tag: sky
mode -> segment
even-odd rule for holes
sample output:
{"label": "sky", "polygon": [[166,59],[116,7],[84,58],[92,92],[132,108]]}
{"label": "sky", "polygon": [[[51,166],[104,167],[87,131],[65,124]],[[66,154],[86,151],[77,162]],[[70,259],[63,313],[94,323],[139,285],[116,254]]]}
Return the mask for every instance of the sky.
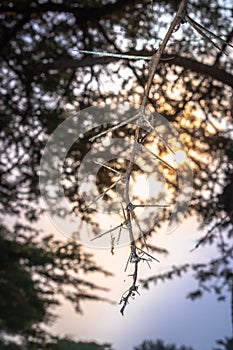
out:
{"label": "sky", "polygon": [[[198,286],[190,274],[185,277],[156,285],[150,285],[149,290],[140,289],[140,296],[130,303],[126,309],[124,318],[120,313],[120,307],[118,303],[122,294],[129,287],[130,279],[124,271],[130,247],[125,246],[116,250],[113,256],[109,250],[93,249],[84,246],[84,250],[93,254],[97,263],[114,273],[114,277],[104,277],[99,274],[86,276],[96,283],[110,288],[111,292],[101,294],[116,301],[115,305],[102,302],[83,302],[83,315],[75,313],[70,302],[63,301],[62,306],[57,309],[59,317],[51,328],[53,332],[62,336],[67,335],[77,340],[88,341],[92,340],[101,343],[107,342],[112,344],[115,350],[129,350],[142,343],[143,340],[152,340],[161,339],[166,343],[174,343],[178,346],[182,345],[192,346],[194,350],[212,350],[217,339],[222,339],[231,334],[230,304],[229,298],[224,302],[217,302],[215,295],[207,294],[196,302],[186,299],[187,294]],[[170,253],[168,257],[159,256],[160,263],[155,262],[151,265],[151,269],[145,264],[140,271],[140,279],[166,270],[172,265],[188,262],[198,262],[207,261],[215,253],[214,248],[200,249],[190,253],[196,241],[204,232],[198,231],[198,224],[195,218],[185,220],[175,232],[171,234],[160,232],[155,235],[153,242],[168,249]],[[55,233],[58,238],[64,239],[63,235],[55,229],[49,219],[44,217],[42,221],[43,226]]]}

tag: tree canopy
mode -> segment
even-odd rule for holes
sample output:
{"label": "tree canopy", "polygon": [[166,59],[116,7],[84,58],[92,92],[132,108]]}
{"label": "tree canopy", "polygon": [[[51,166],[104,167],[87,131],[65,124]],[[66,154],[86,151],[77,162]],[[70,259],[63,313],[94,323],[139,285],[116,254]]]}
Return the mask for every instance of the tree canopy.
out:
{"label": "tree canopy", "polygon": [[[82,251],[79,245],[70,242],[64,245],[49,238],[35,244],[30,225],[40,217],[42,210],[39,205],[39,164],[46,142],[57,126],[69,116],[69,108],[78,111],[90,106],[112,105],[124,101],[140,104],[144,96],[144,91],[150,69],[147,61],[88,55],[78,50],[113,52],[137,56],[152,56],[158,49],[180,2],[167,0],[150,1],[146,0],[109,0],[59,1],[33,0],[3,1],[0,8],[0,80],[0,112],[1,124],[0,141],[3,152],[0,161],[1,193],[1,205],[0,210],[2,217],[1,242],[2,250],[10,253],[1,255],[3,266],[1,282],[3,295],[1,323],[4,331],[16,334],[33,330],[34,325],[49,318],[47,305],[57,305],[56,293],[63,293],[79,307],[77,300],[93,297],[82,287],[95,288],[92,283],[81,281],[76,273],[76,264],[83,271],[101,270]],[[193,195],[189,205],[188,215],[196,215],[207,232],[197,247],[215,243],[219,254],[208,263],[201,263],[173,268],[164,275],[155,276],[142,282],[146,288],[150,282],[179,275],[191,268],[199,284],[198,289],[189,295],[193,298],[201,296],[204,291],[214,291],[221,301],[232,288],[232,260],[233,256],[232,235],[232,211],[220,195],[233,181],[232,103],[233,69],[232,39],[233,35],[232,6],[230,1],[188,0],[186,13],[173,33],[163,53],[149,93],[147,106],[165,117],[179,132],[192,166],[193,174]],[[93,221],[94,211],[87,208],[78,194],[79,187],[77,172],[85,156],[96,143],[89,139],[98,135],[97,140],[102,140],[101,131],[108,129],[110,121],[106,118],[106,124],[100,128],[94,128],[71,147],[63,164],[63,186],[66,195],[84,221]],[[111,169],[102,167],[96,179],[100,193],[113,184],[115,179]],[[112,131],[113,136],[134,140],[135,129],[128,125]],[[23,218],[23,222],[10,233],[5,219],[6,215]],[[176,188],[176,176],[163,162],[164,175],[172,188]],[[127,169],[127,163],[115,157],[113,168],[122,173]],[[11,297],[16,299],[15,309],[7,310],[5,302]],[[155,233],[160,222],[153,229],[145,230],[146,237]],[[20,324],[14,311],[25,314]],[[142,139],[145,146],[152,142],[145,134]],[[159,144],[157,156],[163,157],[164,149]],[[66,283],[73,288],[72,292],[65,292]],[[165,252],[161,247],[150,247],[157,252]],[[112,197],[106,192],[105,201],[111,201]],[[49,283],[41,287],[42,279]],[[165,210],[163,219],[170,215]],[[139,169],[135,167],[133,172],[137,173]],[[232,194],[227,199],[233,201]],[[69,271],[75,272],[75,278]],[[7,293],[10,285],[11,294]],[[78,284],[82,291],[76,289]]]}
{"label": "tree canopy", "polygon": [[144,341],[141,345],[134,348],[134,350],[193,350],[192,348],[184,346],[179,347],[179,348],[175,345],[173,344],[165,345],[163,341],[159,340],[155,341],[157,342],[151,341]]}

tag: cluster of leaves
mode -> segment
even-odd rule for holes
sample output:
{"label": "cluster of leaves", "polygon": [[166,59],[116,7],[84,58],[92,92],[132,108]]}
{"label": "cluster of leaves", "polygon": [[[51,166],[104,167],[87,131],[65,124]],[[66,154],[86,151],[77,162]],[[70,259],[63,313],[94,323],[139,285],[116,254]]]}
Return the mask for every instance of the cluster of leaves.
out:
{"label": "cluster of leaves", "polygon": [[[39,193],[38,186],[38,169],[42,151],[49,136],[67,116],[64,105],[69,104],[78,110],[91,105],[124,101],[141,102],[148,71],[147,63],[140,61],[133,62],[112,57],[86,57],[78,53],[78,49],[97,51],[124,51],[130,54],[151,55],[158,47],[171,18],[177,8],[178,1],[156,1],[136,0],[96,1],[84,0],[80,6],[80,1],[33,1],[23,0],[19,1],[2,1],[0,12],[1,67],[0,110],[2,128],[0,135],[1,148],[5,151],[0,160],[0,188],[1,202],[0,211],[3,217],[7,214],[18,215],[23,212],[30,222],[37,219],[41,212],[37,205]],[[194,190],[188,213],[198,216],[204,227],[211,224],[212,229],[199,245],[216,244],[220,256],[204,265],[192,266],[200,288],[192,296],[200,296],[203,290],[215,290],[221,300],[224,296],[223,286],[229,288],[232,277],[232,221],[225,217],[218,204],[218,196],[227,181],[231,181],[233,172],[232,133],[232,108],[233,64],[230,56],[223,56],[227,46],[220,41],[221,51],[207,41],[187,23],[183,23],[170,41],[155,77],[149,97],[150,107],[162,114],[179,130],[192,162],[194,174]],[[5,281],[14,287],[20,275],[22,284],[18,299],[18,293],[12,286],[12,292],[23,308],[25,299],[29,308],[24,312],[31,315],[25,322],[25,330],[49,316],[46,305],[57,305],[55,293],[63,293],[79,307],[79,299],[93,297],[76,286],[95,288],[91,283],[81,283],[80,279],[69,274],[70,269],[76,273],[76,268],[95,271],[95,264],[80,257],[80,249],[69,242],[66,246],[54,242],[50,239],[39,248],[29,241],[29,235],[20,236],[19,227],[15,226],[14,235],[18,240],[2,238],[2,245],[10,251],[9,257],[17,257],[15,267],[4,254],[5,265],[13,268],[12,281],[4,274]],[[233,37],[232,8],[225,1],[189,0],[188,5],[188,15],[217,35],[222,35],[227,42],[231,42]],[[64,165],[64,175],[71,183],[65,193],[83,214],[84,204],[77,196],[77,170],[84,156],[91,147],[90,135],[86,134],[71,148]],[[2,321],[6,331],[12,327],[19,331],[17,323],[4,306],[5,316]],[[113,183],[113,175],[105,170],[105,174],[99,173],[99,187]],[[133,132],[126,128],[116,131],[116,136],[132,138]],[[186,264],[183,269],[175,267],[165,278],[170,278],[186,269]],[[90,220],[93,214],[91,210],[84,213],[86,220]],[[73,292],[65,290],[65,284],[73,288]],[[91,136],[96,135],[102,130],[94,129]],[[40,279],[49,283],[46,290]],[[27,284],[27,293],[22,292]],[[145,287],[151,281],[144,281]]]}

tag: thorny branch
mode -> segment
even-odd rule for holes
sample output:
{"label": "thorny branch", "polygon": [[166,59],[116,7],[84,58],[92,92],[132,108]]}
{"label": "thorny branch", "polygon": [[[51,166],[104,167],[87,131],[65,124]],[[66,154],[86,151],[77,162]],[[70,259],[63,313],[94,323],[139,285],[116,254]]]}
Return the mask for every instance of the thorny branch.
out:
{"label": "thorny branch", "polygon": [[[132,277],[132,281],[131,285],[128,289],[122,296],[120,303],[122,306],[120,311],[124,316],[124,311],[128,303],[130,298],[134,298],[136,294],[139,294],[138,290],[139,286],[137,286],[139,262],[144,260],[148,263],[153,260],[157,260],[148,253],[136,246],[136,238],[134,235],[132,223],[133,219],[140,232],[140,238],[144,238],[144,246],[147,247],[143,232],[138,221],[134,209],[141,205],[135,205],[131,202],[129,192],[129,186],[134,164],[138,153],[141,151],[141,145],[142,141],[140,133],[142,121],[150,122],[144,117],[145,108],[149,100],[149,96],[154,77],[167,44],[173,33],[179,29],[181,23],[187,22],[201,35],[209,42],[213,44],[218,49],[224,53],[224,48],[221,48],[210,39],[213,38],[217,39],[225,45],[233,46],[227,42],[226,42],[189,17],[187,13],[187,0],[181,0],[178,10],[160,46],[150,58],[150,65],[149,74],[145,90],[142,99],[140,112],[131,119],[137,118],[138,122],[135,133],[134,142],[129,163],[125,173],[126,174],[120,175],[120,179],[125,185],[125,190],[124,201],[126,206],[123,210],[124,216],[124,221],[119,225],[96,237],[96,239],[106,234],[111,233],[117,229],[121,232],[121,228],[126,228],[128,231],[130,239],[130,253],[125,270],[126,271],[129,263],[134,264],[133,272],[130,276]],[[168,163],[148,150],[150,154],[162,161],[167,166],[171,167]],[[209,231],[204,239],[198,242],[195,249],[209,237],[210,232]],[[92,140],[104,135],[110,131],[110,130],[101,133],[93,138]],[[101,196],[114,186],[115,186],[116,182],[106,190]],[[101,55],[101,53],[85,51],[88,53]],[[120,125],[116,125],[111,130],[117,129]],[[112,56],[119,56],[119,54],[109,54]],[[154,130],[154,126],[150,125],[149,126]],[[127,58],[131,58],[133,56],[127,56]],[[161,139],[160,135],[156,136]],[[142,59],[143,57],[137,57]]]}
{"label": "thorny branch", "polygon": [[159,63],[162,55],[167,44],[172,34],[179,26],[186,11],[187,4],[186,0],[182,0],[177,12],[159,48],[151,58],[149,76],[147,82],[146,87],[143,98],[141,104],[142,111],[142,115],[140,116],[138,125],[135,132],[135,137],[134,144],[130,160],[125,176],[125,191],[126,211],[127,225],[130,237],[131,245],[131,251],[129,261],[130,263],[134,264],[134,270],[132,276],[132,283],[129,289],[125,292],[120,301],[123,305],[120,311],[124,316],[124,311],[128,303],[130,298],[133,298],[138,291],[137,279],[138,275],[138,265],[141,260],[141,258],[138,253],[138,247],[137,249],[135,238],[133,233],[131,220],[135,218],[134,208],[131,202],[129,194],[129,184],[131,175],[137,154],[140,149],[140,129],[140,125],[142,121],[144,108],[145,108],[147,103],[152,83]]}
{"label": "thorny branch", "polygon": [[[229,44],[190,18],[187,14],[187,0],[182,0],[175,16],[159,48],[151,58],[149,76],[147,82],[146,87],[143,98],[141,103],[142,111],[142,115],[148,101],[151,87],[154,77],[163,53],[166,46],[172,34],[179,29],[180,24],[186,21],[201,35],[210,42],[217,48],[220,50],[223,50],[211,40],[208,35],[214,38],[219,40],[225,44]],[[123,304],[121,311],[123,316],[125,308],[129,301],[130,297],[133,298],[138,291],[137,281],[138,269],[138,265],[141,259],[137,253],[138,249],[133,235],[131,222],[129,222],[128,227],[130,233],[131,243],[131,252],[130,257],[128,261],[134,264],[134,271],[132,275],[133,280],[131,285],[129,289],[124,294],[120,302]],[[128,168],[126,174],[126,201],[127,205],[126,209],[127,213],[127,220],[135,219],[135,220],[141,234],[141,229],[134,212],[134,207],[133,207],[128,194],[129,188],[130,175],[133,167],[134,161],[138,151],[140,144],[140,124],[141,118],[139,124],[136,130],[135,135],[135,139],[132,154]]]}

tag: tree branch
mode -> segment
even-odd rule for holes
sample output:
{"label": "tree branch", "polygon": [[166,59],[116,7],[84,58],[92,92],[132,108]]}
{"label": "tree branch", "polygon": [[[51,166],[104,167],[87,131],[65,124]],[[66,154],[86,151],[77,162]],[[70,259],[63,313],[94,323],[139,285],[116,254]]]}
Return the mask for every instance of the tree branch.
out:
{"label": "tree branch", "polygon": [[[201,74],[212,77],[214,79],[231,87],[233,87],[233,75],[227,72],[223,69],[216,66],[205,64],[190,58],[185,57],[177,55],[167,54],[163,54],[162,57],[163,59],[167,59],[167,61],[160,61],[160,64],[175,65],[182,67],[196,73]],[[114,57],[88,57],[81,60],[69,59],[60,59],[51,63],[38,66],[38,70],[45,72],[51,69],[55,69],[62,70],[70,68],[91,67],[98,65],[106,65],[110,63],[119,61],[121,59]],[[146,51],[130,51],[125,54],[134,55],[147,56],[151,54],[150,52]]]}
{"label": "tree branch", "polygon": [[[130,197],[129,185],[132,172],[136,157],[141,148],[140,145],[140,134],[141,124],[143,117],[144,110],[139,118],[139,122],[136,129],[134,143],[130,159],[129,164],[125,173],[125,180],[126,178],[125,187],[126,217],[127,219],[126,221],[129,233],[131,244],[130,262],[134,264],[133,281],[130,288],[128,290],[125,295],[122,296],[120,303],[124,303],[121,309],[122,316],[127,305],[130,297],[134,297],[136,291],[138,293],[138,286],[136,285],[138,277],[138,264],[142,258],[138,254],[136,243],[136,238],[135,238],[132,226],[132,220],[136,220],[135,221],[139,229],[140,235],[142,238],[143,234],[141,230],[140,226],[136,219],[136,216],[134,212],[134,207],[132,204]],[[182,0],[174,19],[171,24],[159,48],[151,58],[151,64],[145,92],[142,99],[141,107],[145,107],[147,103],[151,86],[159,63],[164,50],[172,34],[177,27],[181,22],[182,18],[181,17],[183,13],[186,9],[186,0]]]}
{"label": "tree branch", "polygon": [[116,2],[107,4],[102,6],[95,7],[91,6],[78,7],[72,6],[65,4],[59,4],[52,2],[45,3],[43,4],[39,4],[36,6],[25,4],[27,5],[1,6],[0,13],[8,13],[17,15],[18,14],[29,14],[34,17],[36,15],[47,12],[68,13],[72,13],[75,17],[83,21],[89,20],[90,21],[95,21],[101,18],[105,17],[109,17],[113,14],[123,11],[127,5],[134,5],[137,0],[117,0]]}
{"label": "tree branch", "polygon": [[154,77],[155,74],[159,64],[162,57],[163,52],[172,34],[179,26],[182,20],[183,13],[187,12],[186,11],[187,2],[186,0],[182,0],[174,19],[173,20],[161,44],[159,48],[151,58],[150,62],[151,66],[144,95],[142,101],[141,105],[144,107],[146,106],[148,100],[149,94]]}

